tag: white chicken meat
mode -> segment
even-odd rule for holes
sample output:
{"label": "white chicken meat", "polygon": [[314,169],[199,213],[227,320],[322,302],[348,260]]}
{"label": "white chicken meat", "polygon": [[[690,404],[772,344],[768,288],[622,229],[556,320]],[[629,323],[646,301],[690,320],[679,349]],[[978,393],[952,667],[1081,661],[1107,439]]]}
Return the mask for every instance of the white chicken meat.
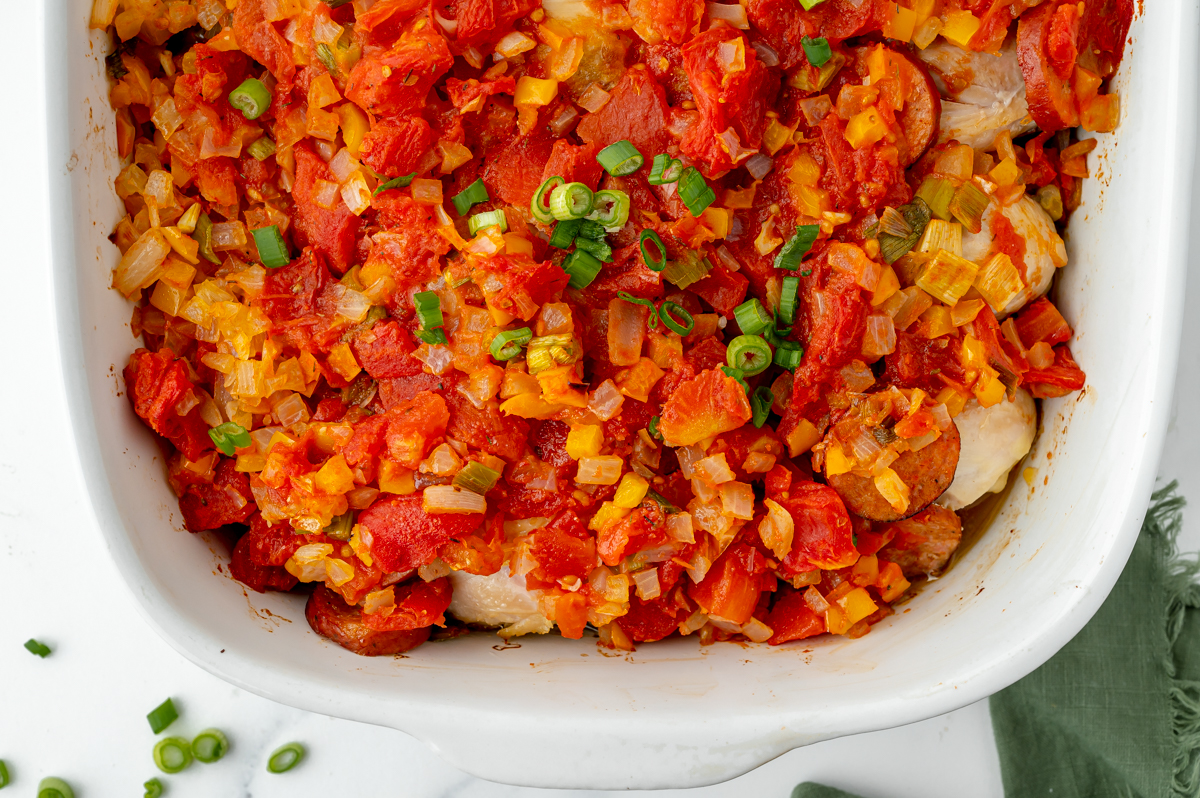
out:
{"label": "white chicken meat", "polygon": [[950,509],[957,510],[971,505],[986,493],[1003,491],[1010,470],[1030,451],[1036,431],[1036,407],[1032,395],[1019,388],[1013,401],[1004,400],[985,409],[973,398],[954,419],[961,441],[960,457],[952,484],[939,499],[938,503]]}
{"label": "white chicken meat", "polygon": [[495,574],[483,576],[457,571],[450,574],[453,590],[453,596],[448,613],[464,622],[490,627],[499,627],[500,636],[509,638],[531,633],[544,634],[554,629],[554,623],[543,616],[539,609],[535,595],[527,590],[524,577],[511,575],[506,565]]}
{"label": "white chicken meat", "polygon": [[1024,264],[1025,288],[1008,302],[1004,308],[995,310],[999,319],[1014,313],[1030,301],[1045,294],[1050,288],[1056,269],[1066,265],[1067,259],[1065,245],[1053,221],[1037,201],[1026,193],[1010,204],[1001,206],[994,198],[982,216],[982,224],[980,233],[963,232],[963,257],[980,264],[985,263],[993,252],[994,237],[992,225],[997,214],[1002,215],[1025,243]]}
{"label": "white chicken meat", "polygon": [[1014,137],[1037,128],[1028,112],[1025,83],[1018,60],[1014,37],[1005,42],[998,55],[965,50],[940,37],[937,42],[918,53],[919,58],[929,67],[942,98],[939,134],[939,144],[953,139],[979,150],[992,149],[997,133],[1006,129]]}

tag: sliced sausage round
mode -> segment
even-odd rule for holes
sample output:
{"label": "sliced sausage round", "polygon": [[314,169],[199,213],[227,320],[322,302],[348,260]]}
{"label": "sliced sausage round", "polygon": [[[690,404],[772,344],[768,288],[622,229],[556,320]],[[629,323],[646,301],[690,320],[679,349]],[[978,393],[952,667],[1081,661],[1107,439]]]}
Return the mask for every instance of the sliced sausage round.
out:
{"label": "sliced sausage round", "polygon": [[430,634],[430,627],[393,631],[376,631],[369,628],[364,621],[360,608],[348,606],[339,595],[321,585],[311,595],[307,604],[305,614],[311,628],[319,634],[332,640],[353,653],[365,656],[388,656],[406,652],[426,641]]}

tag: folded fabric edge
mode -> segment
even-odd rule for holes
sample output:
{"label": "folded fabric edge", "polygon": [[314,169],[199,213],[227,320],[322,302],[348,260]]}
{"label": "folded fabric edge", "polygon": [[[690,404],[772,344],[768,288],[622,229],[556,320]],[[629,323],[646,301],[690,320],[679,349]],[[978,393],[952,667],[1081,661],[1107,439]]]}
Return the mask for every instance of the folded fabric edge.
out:
{"label": "folded fabric edge", "polygon": [[1143,529],[1160,539],[1167,564],[1165,637],[1162,665],[1171,681],[1170,696],[1172,734],[1175,745],[1172,788],[1176,796],[1190,798],[1200,792],[1200,681],[1184,679],[1177,674],[1176,656],[1188,609],[1200,609],[1200,561],[1195,557],[1184,557],[1179,554],[1177,544],[1182,527],[1182,510],[1187,501],[1177,493],[1178,481],[1174,480],[1153,493]]}

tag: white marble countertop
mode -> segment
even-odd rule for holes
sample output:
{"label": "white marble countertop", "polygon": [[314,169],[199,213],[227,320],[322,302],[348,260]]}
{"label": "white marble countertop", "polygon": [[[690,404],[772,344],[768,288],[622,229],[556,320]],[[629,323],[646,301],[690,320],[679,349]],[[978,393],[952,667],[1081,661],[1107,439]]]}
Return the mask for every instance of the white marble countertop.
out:
{"label": "white marble countertop", "polygon": [[[427,746],[398,732],[299,711],[264,700],[216,679],[180,657],[140,619],[105,550],[77,472],[59,371],[52,308],[47,219],[42,13],[42,3],[9,3],[7,45],[0,49],[0,74],[8,75],[9,122],[0,126],[6,189],[0,196],[0,232],[10,284],[0,322],[0,364],[15,383],[0,395],[0,664],[0,753],[14,779],[6,795],[33,796],[42,776],[57,775],[71,782],[78,798],[140,797],[142,781],[158,775],[172,798],[221,798],[374,794],[413,798],[583,794],[509,787],[473,779],[441,761]],[[986,701],[952,713],[902,728],[831,741],[792,752],[730,783],[686,792],[690,798],[754,795],[786,797],[797,782],[813,779],[879,798],[1003,795]],[[1200,470],[1193,457],[1200,448],[1200,421],[1194,411],[1200,391],[1200,314],[1189,313],[1186,320],[1174,415],[1160,474],[1178,480],[1196,505],[1188,512],[1182,548],[1200,550]],[[144,715],[170,695],[182,714],[170,731],[189,736],[211,725],[225,730],[233,745],[230,754],[216,765],[196,764],[176,777],[157,774],[150,756],[154,740]],[[302,765],[283,777],[266,774],[265,758],[277,745],[302,740],[310,753]],[[27,653],[21,644],[32,636],[50,645],[55,653],[44,661]],[[1200,307],[1200,279],[1189,285],[1189,307]],[[1198,274],[1200,235],[1194,235],[1191,272]],[[1200,201],[1195,201],[1192,230],[1200,230]]]}

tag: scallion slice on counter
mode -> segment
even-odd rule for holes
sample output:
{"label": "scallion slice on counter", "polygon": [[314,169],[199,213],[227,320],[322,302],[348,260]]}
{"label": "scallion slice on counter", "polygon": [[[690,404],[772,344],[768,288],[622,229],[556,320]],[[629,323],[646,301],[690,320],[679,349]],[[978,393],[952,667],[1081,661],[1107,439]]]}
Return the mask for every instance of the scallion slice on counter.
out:
{"label": "scallion slice on counter", "polygon": [[251,120],[256,119],[265,112],[270,105],[272,100],[271,94],[262,82],[254,78],[248,78],[230,93],[228,99],[230,105],[239,110],[246,119]]}
{"label": "scallion slice on counter", "polygon": [[41,780],[38,786],[37,798],[74,798],[74,793],[72,789],[66,782],[59,778],[55,777],[46,777]]}
{"label": "scallion slice on counter", "polygon": [[491,342],[490,351],[495,360],[506,361],[515,358],[520,354],[522,347],[532,339],[532,330],[528,327],[517,328],[519,329],[501,331]]}
{"label": "scallion slice on counter", "polygon": [[262,264],[268,268],[278,268],[287,265],[290,261],[287,245],[277,225],[270,226],[253,230],[252,232]]}
{"label": "scallion slice on counter", "polygon": [[572,182],[557,186],[550,195],[550,211],[554,218],[560,221],[565,220],[582,219],[592,212],[594,197],[593,193],[587,185],[577,182]]}
{"label": "scallion slice on counter", "polygon": [[803,350],[799,343],[790,341],[782,341],[775,351],[774,364],[789,370],[793,370],[800,364],[803,354]]}
{"label": "scallion slice on counter", "polygon": [[593,209],[587,218],[600,223],[606,230],[615,231],[623,227],[628,220],[630,209],[630,198],[626,192],[617,190],[603,190],[596,192],[593,196]]}
{"label": "scallion slice on counter", "polygon": [[498,226],[501,233],[506,232],[508,228],[507,218],[503,210],[498,210],[500,209],[476,214],[470,217],[468,224],[470,235],[474,236],[481,230],[491,226]]}
{"label": "scallion slice on counter", "polygon": [[157,734],[161,732],[171,725],[178,717],[178,713],[171,698],[168,698],[146,716],[153,733]]}
{"label": "scallion slice on counter", "polygon": [[[679,335],[686,336],[694,329],[695,323],[691,313],[673,301],[664,301],[659,309],[659,317],[667,328]],[[678,317],[678,321],[673,316]]]}
{"label": "scallion slice on counter", "polygon": [[192,764],[193,754],[189,742],[185,739],[177,737],[168,737],[158,741],[153,750],[153,758],[156,766],[164,773],[173,774],[181,772]]}
{"label": "scallion slice on counter", "polygon": [[678,181],[678,193],[680,198],[688,208],[693,217],[697,217],[716,200],[715,192],[709,186],[700,172],[693,167],[686,167]]}
{"label": "scallion slice on counter", "polygon": [[744,376],[753,376],[760,373],[770,366],[772,361],[772,353],[770,345],[761,337],[757,335],[742,335],[733,339],[727,347],[727,362],[731,368],[735,368],[742,372]]}
{"label": "scallion slice on counter", "polygon": [[199,733],[192,742],[191,747],[195,759],[204,763],[212,763],[218,761],[227,753],[229,746],[226,736],[219,729],[211,728]]}
{"label": "scallion slice on counter", "polygon": [[554,222],[555,218],[550,208],[550,197],[554,190],[565,183],[564,178],[556,175],[549,178],[542,183],[533,196],[531,203],[531,213],[537,221],[543,224],[550,224]]}
{"label": "scallion slice on counter", "polygon": [[45,658],[51,653],[51,649],[36,639],[31,639],[25,642],[24,647],[27,650],[31,653],[41,658]]}
{"label": "scallion slice on counter", "polygon": [[570,277],[569,286],[580,289],[585,288],[593,282],[603,266],[602,262],[589,253],[578,249],[569,255],[563,263],[562,267]]}
{"label": "scallion slice on counter", "polygon": [[756,335],[763,332],[772,322],[771,317],[757,298],[753,298],[742,303],[734,309],[734,317],[744,335]]}
{"label": "scallion slice on counter", "polygon": [[299,742],[291,742],[280,747],[273,752],[269,758],[267,766],[268,772],[275,774],[282,774],[294,768],[305,756],[305,748]]}
{"label": "scallion slice on counter", "polygon": [[644,164],[644,157],[629,140],[623,140],[614,143],[604,148],[597,154],[596,159],[611,176],[623,176],[633,173]]}
{"label": "scallion slice on counter", "polygon": [[683,172],[684,167],[681,161],[677,159],[673,159],[665,153],[660,153],[652,160],[651,172],[648,178],[648,182],[653,185],[662,185],[678,181]]}
{"label": "scallion slice on counter", "polygon": [[[660,272],[667,267],[667,253],[661,237],[654,230],[644,229],[639,238],[640,249],[644,263],[651,271]],[[648,243],[652,244],[658,251],[658,258],[652,258],[647,248]]]}
{"label": "scallion slice on counter", "polygon": [[453,477],[452,485],[471,491],[480,495],[484,495],[495,486],[501,475],[499,472],[477,461],[470,461]]}
{"label": "scallion slice on counter", "polygon": [[152,778],[143,783],[144,790],[144,794],[143,798],[159,798],[163,795],[164,789],[161,781],[156,778]]}
{"label": "scallion slice on counter", "polygon": [[752,422],[756,428],[761,428],[766,421],[770,413],[774,400],[774,396],[770,389],[764,386],[760,386],[753,393],[751,397],[752,417]]}
{"label": "scallion slice on counter", "polygon": [[819,225],[814,224],[810,225],[798,225],[795,234],[783,245],[773,264],[776,269],[789,270],[794,270],[798,268],[803,257],[808,253],[815,242],[819,231]]}
{"label": "scallion slice on counter", "polygon": [[488,201],[489,197],[486,187],[480,177],[461,192],[452,197],[452,202],[460,216],[465,216],[469,209],[476,204]]}

